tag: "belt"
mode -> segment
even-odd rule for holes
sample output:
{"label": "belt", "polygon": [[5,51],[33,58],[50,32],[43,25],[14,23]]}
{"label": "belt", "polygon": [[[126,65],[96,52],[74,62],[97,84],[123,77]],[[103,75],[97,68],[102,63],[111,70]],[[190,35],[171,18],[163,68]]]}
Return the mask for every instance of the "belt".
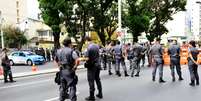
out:
{"label": "belt", "polygon": [[61,67],[63,69],[72,69],[72,67],[70,65],[66,64],[62,64]]}
{"label": "belt", "polygon": [[162,56],[156,55],[152,56],[155,58],[162,58]]}

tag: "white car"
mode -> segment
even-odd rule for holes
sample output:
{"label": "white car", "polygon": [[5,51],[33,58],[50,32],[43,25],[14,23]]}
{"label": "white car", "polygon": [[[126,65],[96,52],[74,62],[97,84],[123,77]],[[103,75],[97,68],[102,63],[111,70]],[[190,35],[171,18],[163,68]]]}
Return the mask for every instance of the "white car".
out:
{"label": "white car", "polygon": [[30,65],[30,66],[34,64],[41,64],[45,63],[45,58],[44,60],[43,56],[37,55],[31,52],[27,51],[15,51],[11,53],[8,57],[10,61],[10,65],[19,64],[23,64]]}

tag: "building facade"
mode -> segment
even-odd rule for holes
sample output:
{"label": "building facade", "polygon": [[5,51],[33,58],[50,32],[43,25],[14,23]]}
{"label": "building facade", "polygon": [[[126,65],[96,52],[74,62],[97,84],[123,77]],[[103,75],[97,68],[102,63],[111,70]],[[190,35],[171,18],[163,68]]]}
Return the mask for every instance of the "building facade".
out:
{"label": "building facade", "polygon": [[47,48],[52,48],[53,46],[53,37],[52,32],[50,27],[49,27],[45,24],[44,23],[40,17],[40,13],[39,4],[38,0],[0,0],[0,10],[2,14],[1,14],[4,19],[4,25],[12,25],[18,27],[23,31],[25,32],[25,35],[29,41],[28,45],[24,47],[27,48],[37,47],[40,48],[40,47]]}
{"label": "building facade", "polygon": [[192,39],[195,40],[199,40],[199,38],[201,35],[201,0],[187,0],[187,4],[186,9],[187,7],[186,16],[186,33],[190,41]]}

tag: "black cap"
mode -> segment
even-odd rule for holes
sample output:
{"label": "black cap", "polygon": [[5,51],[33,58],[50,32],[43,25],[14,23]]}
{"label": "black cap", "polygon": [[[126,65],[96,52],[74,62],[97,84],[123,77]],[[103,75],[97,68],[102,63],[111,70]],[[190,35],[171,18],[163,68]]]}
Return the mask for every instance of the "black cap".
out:
{"label": "black cap", "polygon": [[64,38],[63,45],[67,47],[68,45],[72,43],[70,38],[66,38],[65,40]]}
{"label": "black cap", "polygon": [[161,41],[161,38],[156,38],[156,41]]}

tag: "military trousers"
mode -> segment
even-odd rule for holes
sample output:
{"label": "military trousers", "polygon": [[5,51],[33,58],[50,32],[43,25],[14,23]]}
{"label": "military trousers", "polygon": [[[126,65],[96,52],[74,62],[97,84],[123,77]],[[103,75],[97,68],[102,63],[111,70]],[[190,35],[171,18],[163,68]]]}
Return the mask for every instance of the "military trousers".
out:
{"label": "military trousers", "polygon": [[78,80],[78,79],[74,71],[72,70],[66,69],[62,69],[61,72],[61,78],[60,93],[60,101],[66,101],[64,100],[68,97],[71,101],[77,101],[76,91],[76,87]]}
{"label": "military trousers", "polygon": [[94,68],[88,68],[87,71],[87,77],[89,85],[89,89],[90,97],[94,97],[95,87],[95,81],[96,83],[99,94],[102,94],[102,86],[100,76],[100,68],[96,67],[92,67]]}
{"label": "military trousers", "polygon": [[108,72],[111,72],[113,63],[112,64],[112,60],[107,60]]}
{"label": "military trousers", "polygon": [[175,78],[175,67],[177,72],[177,73],[179,77],[182,77],[181,67],[180,63],[180,59],[178,58],[172,58],[170,59],[171,61],[170,65],[171,73],[172,77]]}
{"label": "military trousers", "polygon": [[131,76],[135,75],[134,74],[135,70],[137,70],[137,74],[141,73],[140,72],[140,59],[136,58],[132,59],[131,67],[132,67],[131,71],[132,69]]}
{"label": "military trousers", "polygon": [[126,65],[124,59],[115,59],[115,70],[116,72],[120,72],[120,63],[122,67],[124,71],[124,72],[128,72],[127,71]]}
{"label": "military trousers", "polygon": [[196,80],[196,82],[199,82],[198,67],[198,65],[193,63],[190,63],[188,64],[190,75],[191,80],[194,80],[192,81]]}
{"label": "military trousers", "polygon": [[157,69],[159,69],[159,78],[162,78],[163,76],[163,59],[161,58],[154,58],[153,68],[152,75],[154,78],[156,75]]}

